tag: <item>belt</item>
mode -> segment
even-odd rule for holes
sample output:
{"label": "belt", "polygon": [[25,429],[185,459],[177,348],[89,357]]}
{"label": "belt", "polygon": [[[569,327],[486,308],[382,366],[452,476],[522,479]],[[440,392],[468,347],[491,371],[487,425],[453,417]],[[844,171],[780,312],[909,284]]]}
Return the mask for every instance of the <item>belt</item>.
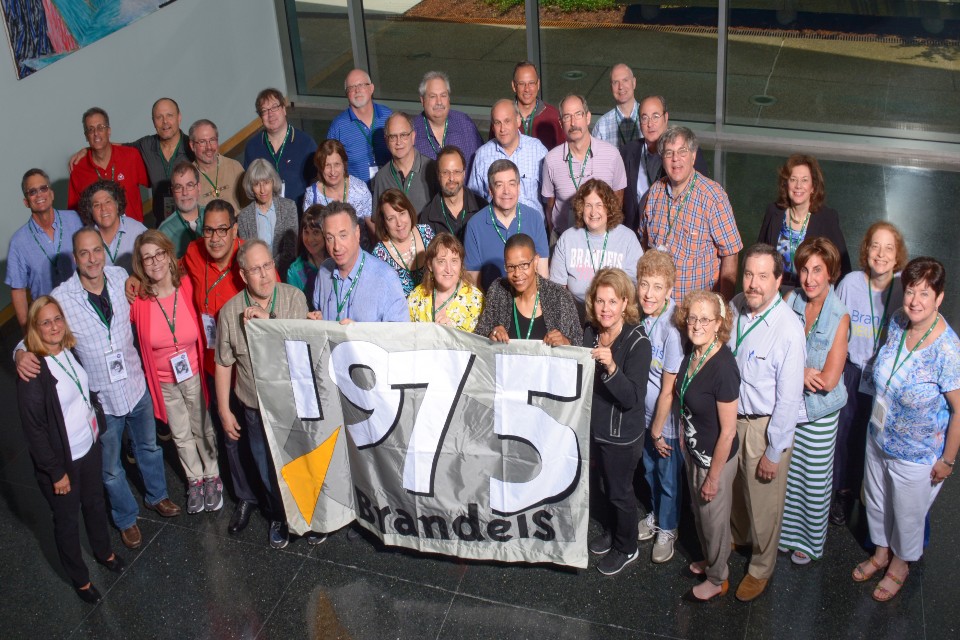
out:
{"label": "belt", "polygon": [[755,420],[763,418],[769,418],[771,414],[739,414],[738,412],[737,417],[738,420]]}

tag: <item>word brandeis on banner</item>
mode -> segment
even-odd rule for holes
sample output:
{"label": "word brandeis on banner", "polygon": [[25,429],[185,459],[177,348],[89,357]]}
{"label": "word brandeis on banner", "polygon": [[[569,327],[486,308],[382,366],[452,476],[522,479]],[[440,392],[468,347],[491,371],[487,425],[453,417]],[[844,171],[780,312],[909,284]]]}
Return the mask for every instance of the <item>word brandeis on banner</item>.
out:
{"label": "word brandeis on banner", "polygon": [[262,415],[291,532],[333,532],[354,520],[390,545],[468,558],[518,562],[549,562],[584,568],[587,564],[589,422],[595,366],[587,349],[573,347],[552,348],[535,341],[516,340],[506,345],[430,323],[361,323],[346,325],[323,321],[255,320],[246,325]]}

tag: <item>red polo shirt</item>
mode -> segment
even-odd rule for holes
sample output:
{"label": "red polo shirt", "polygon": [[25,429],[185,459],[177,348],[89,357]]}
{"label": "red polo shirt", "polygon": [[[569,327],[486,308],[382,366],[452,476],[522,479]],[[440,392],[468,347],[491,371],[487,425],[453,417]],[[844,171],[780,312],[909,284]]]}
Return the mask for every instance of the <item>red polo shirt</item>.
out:
{"label": "red polo shirt", "polygon": [[94,164],[92,157],[92,151],[88,150],[86,154],[73,168],[70,175],[68,194],[68,208],[76,210],[79,199],[84,189],[99,180],[114,180],[124,189],[127,201],[125,214],[141,222],[143,221],[143,207],[140,186],[149,187],[149,181],[145,166],[138,150],[134,148],[112,144],[111,157],[107,168],[101,168]]}

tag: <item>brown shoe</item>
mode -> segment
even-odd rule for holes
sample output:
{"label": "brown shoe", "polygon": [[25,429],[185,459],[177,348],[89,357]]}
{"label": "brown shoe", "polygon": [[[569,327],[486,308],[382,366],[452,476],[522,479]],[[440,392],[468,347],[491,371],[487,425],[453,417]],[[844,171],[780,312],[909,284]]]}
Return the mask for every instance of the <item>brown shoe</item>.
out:
{"label": "brown shoe", "polygon": [[147,508],[157,512],[164,517],[174,517],[181,514],[181,509],[168,498],[165,498],[154,505],[146,504]]}
{"label": "brown shoe", "polygon": [[754,577],[748,573],[741,582],[736,592],[736,598],[743,602],[750,602],[762,594],[766,588],[768,583],[768,579],[759,579]]}
{"label": "brown shoe", "polygon": [[126,547],[130,549],[136,549],[140,547],[142,543],[142,536],[137,524],[135,524],[130,527],[121,531],[121,540]]}

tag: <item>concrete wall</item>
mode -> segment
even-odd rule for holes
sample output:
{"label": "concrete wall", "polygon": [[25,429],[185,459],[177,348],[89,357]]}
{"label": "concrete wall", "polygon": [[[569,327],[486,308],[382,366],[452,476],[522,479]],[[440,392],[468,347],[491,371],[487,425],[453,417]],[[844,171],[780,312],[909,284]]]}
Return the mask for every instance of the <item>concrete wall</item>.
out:
{"label": "concrete wall", "polygon": [[[85,109],[95,105],[106,109],[111,118],[112,140],[119,142],[132,140],[153,132],[150,110],[155,98],[168,95],[180,103],[184,131],[193,120],[206,116],[218,124],[221,143],[256,118],[253,101],[258,90],[271,85],[287,92],[274,3],[268,0],[180,0],[22,80],[17,79],[8,45],[0,45],[0,202],[0,270],[5,274],[9,237],[28,217],[20,189],[20,180],[25,170],[37,165],[52,175],[58,209],[66,206],[67,157],[85,145],[80,118]],[[9,288],[0,285],[0,308],[9,303]]]}

